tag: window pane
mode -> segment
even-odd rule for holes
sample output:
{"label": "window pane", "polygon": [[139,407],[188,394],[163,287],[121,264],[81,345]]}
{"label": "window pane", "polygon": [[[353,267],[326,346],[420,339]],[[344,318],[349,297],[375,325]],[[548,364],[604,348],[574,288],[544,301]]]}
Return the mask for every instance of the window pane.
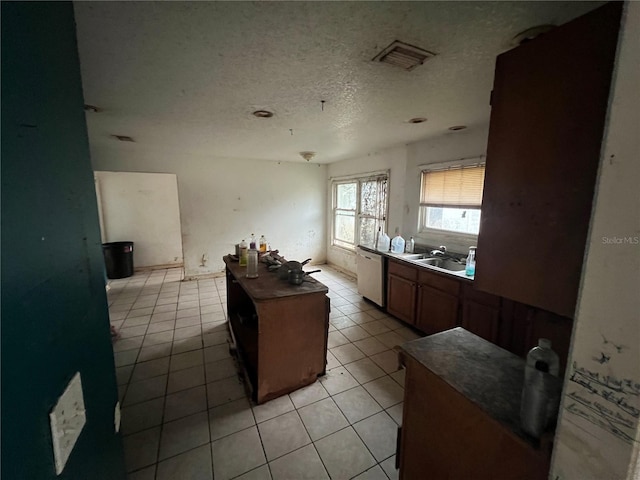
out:
{"label": "window pane", "polygon": [[355,245],[355,215],[352,213],[340,212],[336,212],[335,221],[335,229],[334,236],[335,240],[350,243],[348,244]]}
{"label": "window pane", "polygon": [[377,216],[380,207],[378,203],[378,195],[379,185],[377,181],[366,181],[361,184],[361,213],[365,215]]}
{"label": "window pane", "polygon": [[377,233],[376,220],[371,218],[360,218],[360,239],[358,243],[368,245],[375,245],[375,237]]}
{"label": "window pane", "polygon": [[357,183],[349,183],[345,184],[336,184],[336,207],[340,209],[345,209],[356,210],[356,203]]}
{"label": "window pane", "polygon": [[480,209],[473,209],[441,207],[422,207],[424,216],[424,227],[429,228],[445,230],[463,233],[478,234],[481,214]]}

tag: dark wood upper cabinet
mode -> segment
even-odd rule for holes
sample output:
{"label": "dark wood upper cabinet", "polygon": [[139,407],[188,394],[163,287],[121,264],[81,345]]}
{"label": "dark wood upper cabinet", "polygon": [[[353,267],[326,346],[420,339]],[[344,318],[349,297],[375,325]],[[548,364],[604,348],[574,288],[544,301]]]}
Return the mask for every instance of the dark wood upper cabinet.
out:
{"label": "dark wood upper cabinet", "polygon": [[574,314],[599,160],[622,7],[622,2],[612,2],[499,56],[496,65],[488,145],[481,226],[478,242],[477,271],[474,284],[475,288],[569,317]]}

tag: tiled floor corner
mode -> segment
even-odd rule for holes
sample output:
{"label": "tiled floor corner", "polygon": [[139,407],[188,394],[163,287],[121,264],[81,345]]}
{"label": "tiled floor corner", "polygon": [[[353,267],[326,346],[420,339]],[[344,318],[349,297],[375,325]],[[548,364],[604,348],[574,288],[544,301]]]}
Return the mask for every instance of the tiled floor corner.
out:
{"label": "tiled floor corner", "polygon": [[401,423],[405,371],[399,370],[394,346],[418,337],[417,333],[362,299],[357,293],[354,279],[325,265],[314,277],[328,286],[331,305],[327,374],[315,383],[262,405],[252,404],[228,347],[228,329],[226,321],[226,281],[224,277],[183,282],[181,268],[140,272],[129,278],[111,281],[108,293],[110,318],[120,335],[114,346],[117,379],[122,410],[122,431],[129,480],[199,479],[210,480],[396,479],[395,454],[397,427]]}

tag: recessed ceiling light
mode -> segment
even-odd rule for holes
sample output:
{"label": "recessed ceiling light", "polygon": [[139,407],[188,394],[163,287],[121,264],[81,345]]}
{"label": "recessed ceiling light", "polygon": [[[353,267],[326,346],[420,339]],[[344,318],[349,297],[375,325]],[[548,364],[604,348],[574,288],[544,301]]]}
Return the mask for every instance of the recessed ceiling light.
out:
{"label": "recessed ceiling light", "polygon": [[423,117],[416,117],[409,120],[408,119],[408,123],[415,124],[423,123],[427,121],[427,118]]}
{"label": "recessed ceiling light", "polygon": [[135,142],[135,141],[132,137],[123,135],[118,135],[112,134],[111,137],[120,141],[125,142]]}
{"label": "recessed ceiling light", "polygon": [[463,125],[455,125],[457,126],[453,126],[449,127],[449,130],[454,131],[458,131],[463,130],[467,128],[467,126]]}
{"label": "recessed ceiling light", "polygon": [[257,110],[253,112],[253,114],[254,116],[260,118],[269,118],[273,117],[274,113],[270,111],[266,110]]}
{"label": "recessed ceiling light", "polygon": [[101,111],[102,110],[98,107],[93,105],[87,104],[85,104],[84,107],[84,111],[86,112],[90,112],[97,113]]}

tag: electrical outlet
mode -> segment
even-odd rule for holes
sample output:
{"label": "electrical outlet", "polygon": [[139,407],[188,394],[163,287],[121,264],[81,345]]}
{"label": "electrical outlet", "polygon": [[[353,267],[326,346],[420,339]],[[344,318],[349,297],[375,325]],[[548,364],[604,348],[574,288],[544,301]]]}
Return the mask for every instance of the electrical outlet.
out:
{"label": "electrical outlet", "polygon": [[49,415],[50,419],[52,437],[56,470],[58,476],[63,470],[74,446],[86,422],[86,415],[80,374],[78,371],[67,386],[65,390],[55,406]]}
{"label": "electrical outlet", "polygon": [[120,430],[121,420],[121,409],[119,401],[116,404],[114,411],[114,421],[115,431],[117,434]]}

